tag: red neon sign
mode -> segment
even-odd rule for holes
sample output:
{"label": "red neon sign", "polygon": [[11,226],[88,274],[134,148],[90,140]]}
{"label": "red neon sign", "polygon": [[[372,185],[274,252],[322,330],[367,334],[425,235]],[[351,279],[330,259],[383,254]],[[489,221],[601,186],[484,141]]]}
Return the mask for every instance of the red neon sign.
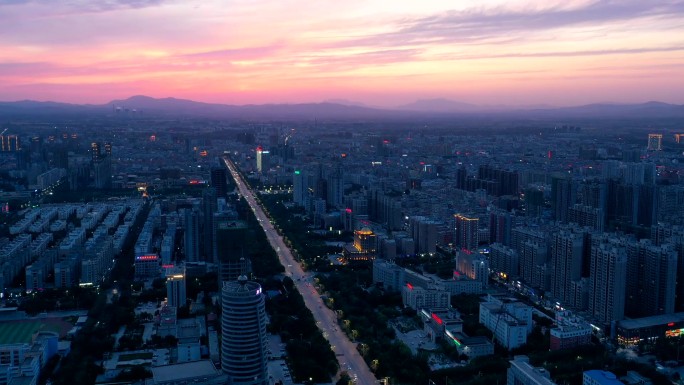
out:
{"label": "red neon sign", "polygon": [[411,283],[407,283],[406,286],[411,290],[413,290],[413,285]]}
{"label": "red neon sign", "polygon": [[666,325],[669,327],[671,327],[675,325],[675,323],[673,322],[671,322]]}
{"label": "red neon sign", "polygon": [[432,313],[431,315],[434,320],[439,324],[441,325],[443,324],[443,320],[438,316],[436,314]]}

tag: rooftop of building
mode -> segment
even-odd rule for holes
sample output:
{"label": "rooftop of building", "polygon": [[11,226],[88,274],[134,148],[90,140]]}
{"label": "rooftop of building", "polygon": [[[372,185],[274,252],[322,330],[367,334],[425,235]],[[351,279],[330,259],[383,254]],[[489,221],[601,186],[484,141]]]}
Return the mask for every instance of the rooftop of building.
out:
{"label": "rooftop of building", "polygon": [[551,331],[556,330],[562,332],[584,331],[590,331],[592,330],[590,325],[585,323],[581,324],[579,323],[577,324],[560,324],[555,327],[552,328]]}
{"label": "rooftop of building", "polygon": [[637,329],[658,326],[666,325],[672,323],[679,323],[684,322],[684,311],[679,313],[653,316],[640,318],[628,319],[619,321],[618,326],[623,329]]}
{"label": "rooftop of building", "polygon": [[624,385],[624,383],[617,379],[616,375],[611,372],[607,371],[599,370],[590,370],[584,372],[584,376],[593,379],[597,384],[604,385]]}
{"label": "rooftop of building", "polygon": [[515,367],[522,372],[528,377],[534,379],[536,384],[541,385],[556,385],[556,383],[551,380],[549,372],[542,368],[533,367],[533,366],[529,364],[529,358],[526,356],[515,356],[513,360],[510,361],[512,367]]}
{"label": "rooftop of building", "polygon": [[230,281],[224,282],[222,288],[224,292],[226,291],[234,293],[254,292],[258,295],[261,294],[261,285],[255,282],[249,281],[245,278],[243,279],[239,279],[243,277],[242,275],[237,281]]}
{"label": "rooftop of building", "polygon": [[457,337],[460,342],[464,345],[469,346],[488,345],[492,345],[491,341],[487,337],[483,336],[468,336],[462,333],[455,333],[454,336]]}
{"label": "rooftop of building", "polygon": [[199,340],[201,333],[200,324],[194,319],[186,319],[178,320],[177,331],[177,338],[180,340],[184,340],[183,342],[195,341]]}
{"label": "rooftop of building", "polygon": [[151,369],[155,383],[175,381],[190,380],[202,377],[213,377],[220,373],[208,359],[203,361],[199,361],[154,367],[151,368]]}

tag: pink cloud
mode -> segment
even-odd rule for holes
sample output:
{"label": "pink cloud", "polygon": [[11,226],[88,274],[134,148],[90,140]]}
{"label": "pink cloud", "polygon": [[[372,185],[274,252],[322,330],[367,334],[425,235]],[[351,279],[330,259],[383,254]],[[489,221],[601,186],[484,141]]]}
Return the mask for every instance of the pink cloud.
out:
{"label": "pink cloud", "polygon": [[402,5],[403,15],[394,10],[383,10],[379,3],[355,1],[334,5],[334,11],[325,12],[325,4],[309,4],[300,0],[223,2],[210,0],[199,2],[142,0],[49,2],[38,0],[0,3],[0,99],[12,100],[20,98],[65,100],[76,102],[100,102],[137,94],[184,97],[217,102],[298,102],[342,98],[384,105],[407,102],[420,97],[451,97],[473,102],[495,104],[511,98],[537,103],[553,98],[560,104],[573,103],[580,97],[604,100],[669,98],[663,101],[684,103],[684,87],[673,76],[681,72],[680,57],[684,47],[684,31],[679,21],[684,15],[684,3],[677,1],[580,2],[563,7],[513,2],[504,6],[454,4],[455,10],[430,9],[430,4]]}

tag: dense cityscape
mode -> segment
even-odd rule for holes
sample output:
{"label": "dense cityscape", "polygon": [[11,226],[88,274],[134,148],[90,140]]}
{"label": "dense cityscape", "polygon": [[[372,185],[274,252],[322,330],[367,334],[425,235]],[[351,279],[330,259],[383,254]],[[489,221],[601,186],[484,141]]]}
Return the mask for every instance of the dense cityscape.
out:
{"label": "dense cityscape", "polygon": [[477,384],[511,383],[560,384],[668,384],[680,381],[680,338],[684,325],[684,258],[684,188],[681,183],[683,139],[676,119],[660,118],[661,129],[639,128],[617,129],[613,119],[584,120],[584,125],[535,122],[450,124],[444,117],[433,119],[429,130],[417,121],[326,121],[235,122],[197,118],[165,119],[129,107],[110,110],[101,117],[53,117],[54,124],[21,116],[4,125],[2,135],[2,308],[0,324],[3,383],[290,384],[294,383]]}
{"label": "dense cityscape", "polygon": [[322,0],[0,0],[0,385],[684,385],[684,44],[684,0],[452,0],[448,1]]}

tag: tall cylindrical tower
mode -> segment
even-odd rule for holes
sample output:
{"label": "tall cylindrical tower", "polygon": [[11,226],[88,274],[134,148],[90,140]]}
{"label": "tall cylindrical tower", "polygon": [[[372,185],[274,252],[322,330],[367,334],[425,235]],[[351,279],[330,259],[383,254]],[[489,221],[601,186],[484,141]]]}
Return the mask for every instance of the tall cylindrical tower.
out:
{"label": "tall cylindrical tower", "polygon": [[266,348],[267,344],[265,302],[261,287],[258,283],[248,281],[245,276],[240,276],[237,281],[224,282],[222,289],[222,332],[221,355],[222,370],[230,376],[232,385],[268,385]]}

